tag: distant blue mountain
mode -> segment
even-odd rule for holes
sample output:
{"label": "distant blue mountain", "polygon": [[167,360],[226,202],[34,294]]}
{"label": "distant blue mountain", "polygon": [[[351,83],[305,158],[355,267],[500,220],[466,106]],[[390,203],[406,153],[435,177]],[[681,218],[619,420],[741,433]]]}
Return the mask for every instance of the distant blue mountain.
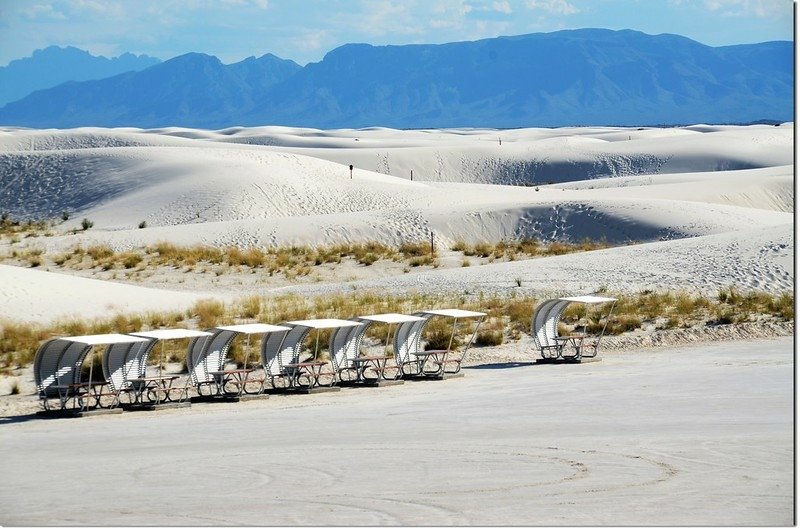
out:
{"label": "distant blue mountain", "polygon": [[301,68],[297,63],[268,54],[257,59],[252,57],[231,65],[223,65],[217,57],[197,53],[188,53],[138,72],[129,72],[105,79],[94,81],[64,83],[54,88],[37,92],[0,110],[7,118],[0,118],[1,123],[38,127],[72,127],[88,125],[114,127],[119,125],[146,127],[176,125],[203,128],[225,125],[244,108],[253,108],[255,96],[265,93],[270,87],[292,75]]}
{"label": "distant blue mountain", "polygon": [[713,48],[677,35],[650,35],[628,30],[583,29],[435,45],[376,46],[349,43],[328,53],[322,61],[302,67],[270,55],[226,66],[213,57],[197,54],[185,55],[147,69],[97,81],[70,83],[36,93],[0,109],[1,124],[41,127],[70,127],[84,125],[152,127],[174,125],[214,128],[236,125],[278,124],[327,128],[377,125],[401,128],[438,127],[508,127],[585,125],[641,125],[709,122],[722,123],[793,119],[793,43],[784,41]]}
{"label": "distant blue mountain", "polygon": [[73,47],[62,48],[57,46],[51,46],[45,49],[33,51],[32,56],[12,61],[5,67],[0,67],[0,105],[20,99],[37,90],[53,87],[67,81],[81,81],[106,78],[123,72],[141,70],[159,63],[160,59],[143,55],[138,56],[128,53],[110,59],[100,56],[94,56],[87,52]]}

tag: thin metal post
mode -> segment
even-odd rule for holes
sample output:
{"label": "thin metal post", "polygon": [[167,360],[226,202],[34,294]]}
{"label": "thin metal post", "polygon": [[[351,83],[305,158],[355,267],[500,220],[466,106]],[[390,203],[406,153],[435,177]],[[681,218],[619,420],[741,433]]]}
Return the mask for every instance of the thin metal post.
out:
{"label": "thin metal post", "polygon": [[606,318],[606,321],[602,330],[600,334],[599,338],[603,337],[604,335],[612,313],[615,306],[617,302],[615,300],[612,304],[611,308]]}
{"label": "thin metal post", "polygon": [[245,371],[247,369],[247,365],[248,361],[250,344],[250,335],[249,333],[247,334],[246,347],[245,358],[244,367]]}
{"label": "thin metal post", "polygon": [[454,320],[453,327],[450,339],[447,350],[448,354],[451,348],[454,337],[456,331],[456,327],[458,318],[456,317]]}

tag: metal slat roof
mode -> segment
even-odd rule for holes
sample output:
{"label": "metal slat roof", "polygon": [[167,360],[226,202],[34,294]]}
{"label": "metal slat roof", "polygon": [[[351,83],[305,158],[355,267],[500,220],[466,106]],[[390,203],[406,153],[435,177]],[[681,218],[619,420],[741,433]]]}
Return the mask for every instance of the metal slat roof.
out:
{"label": "metal slat roof", "polygon": [[585,296],[565,297],[558,299],[565,301],[584,303],[592,304],[593,303],[602,303],[606,302],[617,301],[617,298],[594,296],[589,295]]}
{"label": "metal slat roof", "polygon": [[291,327],[259,323],[255,323],[253,324],[243,324],[217,327],[217,329],[232,331],[247,334],[264,334],[282,331],[290,331]]}
{"label": "metal slat roof", "polygon": [[416,316],[406,315],[394,313],[387,313],[385,314],[380,314],[364,316],[358,316],[362,319],[376,322],[389,323],[400,323],[425,320],[423,318]]}
{"label": "metal slat roof", "polygon": [[99,334],[95,335],[88,335],[67,337],[59,338],[63,340],[80,343],[87,345],[108,345],[118,343],[127,343],[146,342],[148,339],[135,336],[120,334]]}
{"label": "metal slat roof", "polygon": [[487,315],[485,314],[487,313],[470,311],[459,309],[438,309],[434,310],[429,310],[421,311],[427,314],[437,315],[458,318],[478,317]]}
{"label": "metal slat roof", "polygon": [[288,321],[287,324],[317,329],[338,328],[345,327],[358,326],[362,325],[361,323],[348,320],[334,319],[313,319],[309,320]]}
{"label": "metal slat roof", "polygon": [[184,329],[160,329],[156,330],[136,332],[130,333],[131,335],[154,339],[165,340],[197,337],[204,336],[210,336],[211,333],[203,331]]}

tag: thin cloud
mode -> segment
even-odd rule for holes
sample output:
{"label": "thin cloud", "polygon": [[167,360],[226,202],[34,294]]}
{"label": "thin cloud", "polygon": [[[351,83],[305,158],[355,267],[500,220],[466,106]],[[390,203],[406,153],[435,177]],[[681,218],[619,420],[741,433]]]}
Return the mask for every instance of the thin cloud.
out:
{"label": "thin cloud", "polygon": [[527,7],[532,10],[538,10],[547,12],[551,14],[564,15],[570,15],[578,13],[580,10],[572,4],[566,0],[527,0]]}
{"label": "thin cloud", "polygon": [[511,6],[507,0],[503,0],[501,1],[497,1],[493,2],[492,7],[493,10],[502,13],[507,14],[511,14],[512,10]]}
{"label": "thin cloud", "polygon": [[65,20],[66,16],[61,12],[53,8],[52,4],[35,4],[21,11],[22,15],[31,20],[45,19],[56,20]]}
{"label": "thin cloud", "polygon": [[705,0],[704,5],[708,10],[718,12],[724,16],[754,16],[762,18],[784,16],[791,13],[787,8],[787,4],[786,0]]}

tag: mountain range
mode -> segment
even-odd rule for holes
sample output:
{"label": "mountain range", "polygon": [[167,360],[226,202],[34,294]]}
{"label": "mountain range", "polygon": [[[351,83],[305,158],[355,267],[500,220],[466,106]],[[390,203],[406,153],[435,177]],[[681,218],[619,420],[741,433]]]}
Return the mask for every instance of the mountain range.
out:
{"label": "mountain range", "polygon": [[94,56],[86,51],[70,46],[63,48],[56,46],[51,46],[44,49],[37,50],[29,57],[12,61],[6,67],[0,67],[0,106],[19,99],[37,90],[49,88],[68,81],[81,81],[106,78],[123,72],[142,70],[161,62],[160,59],[144,55],[134,55],[129,52],[110,59],[102,56]]}
{"label": "mountain range", "polygon": [[186,54],[146,68],[92,81],[72,81],[30,94],[0,109],[0,124],[39,127],[113,126],[222,128],[227,126],[284,125],[330,128],[381,126],[400,128],[452,127],[510,127],[587,125],[627,125],[746,122],[760,120],[789,121],[793,119],[793,42],[781,41],[714,48],[673,34],[650,35],[630,30],[581,29],[433,45],[376,46],[350,43],[330,51],[321,61],[303,66],[270,54],[224,66],[216,57],[197,53]]}

